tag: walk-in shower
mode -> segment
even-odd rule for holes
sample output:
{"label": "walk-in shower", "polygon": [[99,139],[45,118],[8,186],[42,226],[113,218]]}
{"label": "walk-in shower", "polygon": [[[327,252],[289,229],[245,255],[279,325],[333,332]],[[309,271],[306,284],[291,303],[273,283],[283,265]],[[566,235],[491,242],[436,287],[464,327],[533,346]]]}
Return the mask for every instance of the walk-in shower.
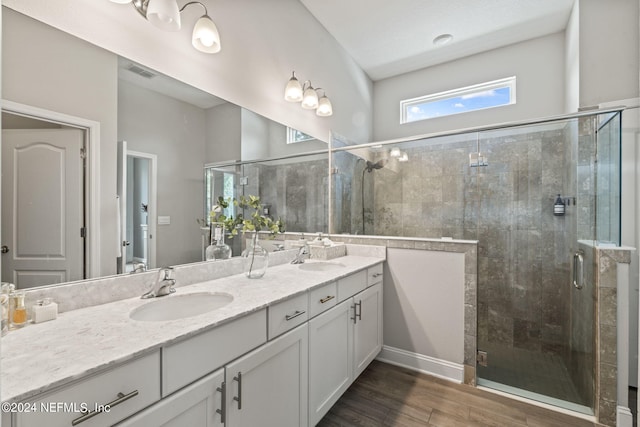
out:
{"label": "walk-in shower", "polygon": [[[593,259],[590,252],[597,243],[620,245],[620,112],[582,114],[512,126],[500,126],[474,131],[355,146],[337,146],[332,153],[334,207],[349,204],[354,212],[370,212],[369,217],[350,215],[344,208],[331,211],[334,233],[358,234],[366,228],[368,235],[461,239],[477,243],[477,324],[467,327],[476,337],[479,362],[475,369],[477,384],[587,414],[594,414],[598,399],[595,378],[598,374],[596,353],[597,345]],[[373,164],[382,161],[385,165],[368,179],[353,179],[362,173],[362,158]],[[407,153],[408,161],[400,163],[391,151]],[[364,197],[354,198],[349,195],[356,190]],[[560,198],[564,209],[553,209]]]}

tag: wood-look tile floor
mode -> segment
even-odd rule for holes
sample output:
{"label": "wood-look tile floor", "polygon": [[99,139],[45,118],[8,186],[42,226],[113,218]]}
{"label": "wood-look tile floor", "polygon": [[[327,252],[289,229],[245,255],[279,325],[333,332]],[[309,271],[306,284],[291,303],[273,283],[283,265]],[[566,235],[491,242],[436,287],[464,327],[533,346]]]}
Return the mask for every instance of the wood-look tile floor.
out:
{"label": "wood-look tile floor", "polygon": [[351,426],[402,427],[425,426],[452,427],[484,426],[507,427],[565,427],[600,426],[594,423],[504,397],[469,386],[458,384],[377,361],[374,361],[352,385],[319,423],[319,427]]}

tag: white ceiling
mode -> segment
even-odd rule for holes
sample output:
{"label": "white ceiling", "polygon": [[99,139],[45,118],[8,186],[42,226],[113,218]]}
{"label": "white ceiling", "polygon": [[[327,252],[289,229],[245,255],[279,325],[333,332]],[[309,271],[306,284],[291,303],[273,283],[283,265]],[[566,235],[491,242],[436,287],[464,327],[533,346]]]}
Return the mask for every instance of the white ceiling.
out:
{"label": "white ceiling", "polygon": [[[575,0],[345,0],[300,0],[315,17],[355,60],[371,79],[375,81],[504,46],[564,30],[566,26]],[[443,46],[434,46],[433,39],[439,35],[448,33],[454,36],[453,41]]]}

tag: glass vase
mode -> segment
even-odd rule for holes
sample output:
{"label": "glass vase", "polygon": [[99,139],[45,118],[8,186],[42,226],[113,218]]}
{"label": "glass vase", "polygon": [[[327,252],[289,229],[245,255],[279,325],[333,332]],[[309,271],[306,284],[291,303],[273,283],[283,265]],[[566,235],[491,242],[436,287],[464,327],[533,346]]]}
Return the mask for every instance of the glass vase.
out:
{"label": "glass vase", "polygon": [[242,252],[241,256],[243,259],[243,267],[245,275],[249,278],[259,278],[265,275],[268,265],[268,251],[263,248],[259,243],[258,238],[258,233],[254,231],[247,245],[247,248]]}

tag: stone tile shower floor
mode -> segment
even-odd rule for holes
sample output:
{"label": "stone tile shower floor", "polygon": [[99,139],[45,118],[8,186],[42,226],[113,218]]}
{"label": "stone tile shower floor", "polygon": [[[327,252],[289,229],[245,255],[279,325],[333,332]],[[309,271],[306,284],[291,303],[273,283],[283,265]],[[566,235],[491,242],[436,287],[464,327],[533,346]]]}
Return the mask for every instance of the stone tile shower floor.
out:
{"label": "stone tile shower floor", "polygon": [[[484,385],[491,388],[504,388],[506,392],[518,394],[528,398],[545,401],[551,404],[562,405],[557,400],[569,402],[577,405],[567,405],[572,409],[581,412],[589,412],[589,403],[583,401],[580,396],[561,357],[555,354],[515,348],[508,348],[504,346],[493,346],[484,350],[488,352],[488,367],[478,366],[478,377],[479,385]],[[551,398],[545,400],[545,396]],[[499,387],[503,385],[508,387]]]}

